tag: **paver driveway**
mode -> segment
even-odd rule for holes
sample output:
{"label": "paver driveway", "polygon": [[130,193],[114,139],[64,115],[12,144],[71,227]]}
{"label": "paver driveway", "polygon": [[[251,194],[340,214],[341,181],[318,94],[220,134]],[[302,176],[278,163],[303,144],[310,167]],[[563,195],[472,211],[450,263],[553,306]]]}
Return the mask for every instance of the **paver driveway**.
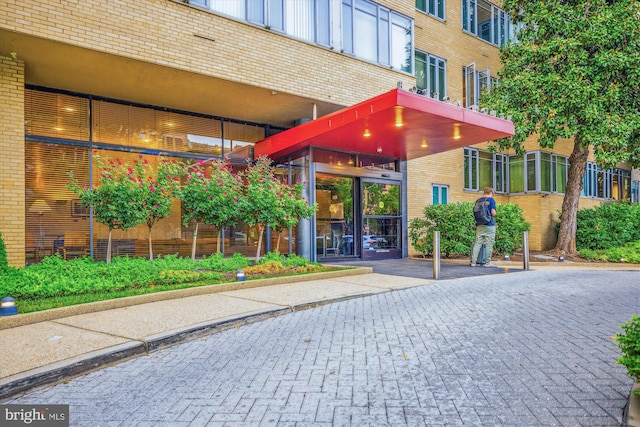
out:
{"label": "paver driveway", "polygon": [[413,288],[339,302],[270,319],[197,339],[79,377],[65,383],[30,392],[2,403],[70,404],[71,425],[86,426],[206,426],[459,426],[583,426],[594,425],[619,426],[632,381],[625,368],[614,363],[620,352],[611,338],[634,313],[640,313],[640,279],[638,271],[541,271],[440,281]]}

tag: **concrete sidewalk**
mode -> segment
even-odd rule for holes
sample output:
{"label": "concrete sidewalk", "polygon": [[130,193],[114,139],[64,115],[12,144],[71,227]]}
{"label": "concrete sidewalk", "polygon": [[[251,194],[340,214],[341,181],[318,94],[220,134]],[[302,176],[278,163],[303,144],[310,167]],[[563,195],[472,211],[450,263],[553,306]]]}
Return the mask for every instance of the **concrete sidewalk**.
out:
{"label": "concrete sidewalk", "polygon": [[58,381],[130,357],[147,353],[152,350],[217,330],[234,327],[268,317],[339,300],[425,284],[432,280],[371,273],[372,267],[360,267],[353,270],[300,277],[259,280],[211,286],[133,297],[35,313],[21,314],[0,318],[0,399],[36,386]]}

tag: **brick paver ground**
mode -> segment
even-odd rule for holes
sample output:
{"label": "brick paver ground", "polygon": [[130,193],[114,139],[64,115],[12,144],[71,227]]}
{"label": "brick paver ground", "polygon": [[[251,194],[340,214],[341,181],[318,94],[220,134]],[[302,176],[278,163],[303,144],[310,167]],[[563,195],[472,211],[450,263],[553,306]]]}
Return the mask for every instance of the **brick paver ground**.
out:
{"label": "brick paver ground", "polygon": [[640,282],[638,272],[572,271],[531,271],[518,273],[441,281],[423,286],[339,302],[270,319],[191,341],[79,377],[65,383],[36,390],[2,403],[70,404],[71,426],[514,426],[619,426],[632,383],[624,367],[614,364],[620,352],[611,338],[634,313],[640,313]]}

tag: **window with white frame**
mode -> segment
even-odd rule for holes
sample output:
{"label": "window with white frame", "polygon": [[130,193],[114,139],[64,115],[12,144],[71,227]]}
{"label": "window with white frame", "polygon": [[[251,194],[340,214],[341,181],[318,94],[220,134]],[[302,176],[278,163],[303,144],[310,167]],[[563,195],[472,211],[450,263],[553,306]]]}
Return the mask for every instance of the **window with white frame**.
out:
{"label": "window with white frame", "polygon": [[448,191],[449,187],[447,185],[433,184],[432,187],[432,205],[444,204],[448,204]]}
{"label": "window with white frame", "polygon": [[419,92],[423,94],[427,94],[432,98],[436,92],[439,99],[443,99],[446,95],[446,61],[436,56],[416,50],[415,53],[415,64],[416,86]]}
{"label": "window with white frame", "polygon": [[445,19],[445,0],[416,0],[416,8],[419,10],[437,18],[443,20]]}
{"label": "window with white frame", "polygon": [[363,59],[410,73],[413,71],[413,20],[405,16],[367,0],[342,0],[342,51]]}
{"label": "window with white frame", "polygon": [[483,151],[473,148],[464,148],[464,189],[479,191],[487,187],[492,187],[496,193],[507,193],[507,180],[508,156],[502,154]]}
{"label": "window with white frame", "polygon": [[478,70],[475,63],[472,63],[463,67],[463,77],[464,105],[467,109],[473,106],[478,106],[480,97],[483,91],[488,91],[498,82],[498,78],[490,76],[490,68]]}
{"label": "window with white frame", "polygon": [[512,38],[513,30],[507,13],[487,0],[462,0],[462,4],[463,20],[462,24],[463,30],[494,45],[502,46]]}
{"label": "window with white frame", "polygon": [[190,0],[190,4],[194,4],[206,7],[216,12],[241,20],[282,32],[297,38],[324,46],[331,46],[331,10],[330,6],[331,0],[199,0]]}

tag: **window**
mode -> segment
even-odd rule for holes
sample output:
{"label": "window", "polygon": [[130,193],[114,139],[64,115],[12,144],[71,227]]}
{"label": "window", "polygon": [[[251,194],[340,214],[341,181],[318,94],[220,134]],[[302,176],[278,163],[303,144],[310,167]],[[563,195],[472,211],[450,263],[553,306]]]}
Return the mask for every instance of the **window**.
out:
{"label": "window", "polygon": [[445,18],[445,0],[416,0],[416,8],[421,11],[427,13],[432,16],[444,20]]}
{"label": "window", "polygon": [[501,154],[496,154],[471,148],[464,148],[464,188],[467,190],[474,190],[479,191],[487,187],[492,187],[496,193],[507,193],[506,182],[508,163],[508,156]]}
{"label": "window", "polygon": [[524,156],[514,155],[516,156],[509,156],[509,191],[511,194],[516,193],[520,193],[524,192],[525,175],[524,160]]}
{"label": "window", "polygon": [[550,153],[537,151],[527,153],[523,156],[510,156],[510,193],[525,192],[544,192],[565,193],[568,169],[568,158],[558,155]]}
{"label": "window", "polygon": [[636,203],[640,202],[640,193],[639,189],[640,185],[640,181],[634,180],[632,181],[631,182],[631,201],[632,203]]}
{"label": "window", "polygon": [[599,168],[596,164],[591,162],[587,162],[585,173],[583,180],[583,189],[581,195],[588,197],[597,197],[598,193],[597,179]]}
{"label": "window", "polygon": [[448,185],[432,184],[432,205],[444,204],[448,204]]}
{"label": "window", "polygon": [[478,158],[479,154],[477,149],[464,148],[464,189],[469,190],[479,190],[478,181]]}
{"label": "window", "polygon": [[483,91],[488,91],[497,83],[498,79],[491,76],[489,68],[477,71],[475,62],[463,67],[464,105],[467,109],[473,106],[478,106],[480,97]]}
{"label": "window", "polygon": [[446,60],[420,51],[415,51],[415,64],[416,86],[421,94],[428,94],[431,98],[437,92],[439,100],[446,96]]}
{"label": "window", "polygon": [[253,0],[239,1],[217,0],[191,0],[192,4],[208,7],[212,10],[231,17],[282,32],[301,39],[326,46],[331,46],[330,0]]}
{"label": "window", "polygon": [[412,54],[413,50],[413,20],[367,0],[342,0],[343,38],[343,51],[363,59],[410,73],[412,72],[413,62]]}
{"label": "window", "polygon": [[507,14],[499,8],[486,0],[462,0],[463,18],[462,26],[464,30],[488,42],[498,46],[504,46],[506,42],[512,38],[512,26]]}

